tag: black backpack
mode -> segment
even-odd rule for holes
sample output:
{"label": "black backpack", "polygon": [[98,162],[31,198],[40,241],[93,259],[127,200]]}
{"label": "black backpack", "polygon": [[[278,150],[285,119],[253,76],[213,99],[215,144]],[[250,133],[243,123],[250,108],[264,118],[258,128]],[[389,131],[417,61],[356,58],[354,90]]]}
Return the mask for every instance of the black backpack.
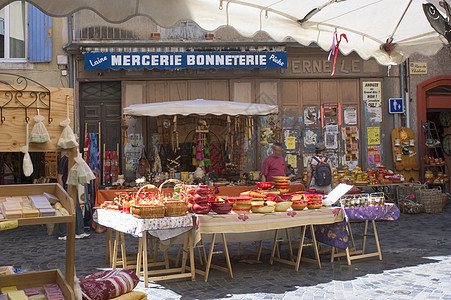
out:
{"label": "black backpack", "polygon": [[321,160],[315,156],[313,157],[317,162],[315,173],[315,185],[320,186],[327,186],[331,184],[332,182],[332,171],[329,164],[327,162],[328,158],[326,157],[324,161]]}

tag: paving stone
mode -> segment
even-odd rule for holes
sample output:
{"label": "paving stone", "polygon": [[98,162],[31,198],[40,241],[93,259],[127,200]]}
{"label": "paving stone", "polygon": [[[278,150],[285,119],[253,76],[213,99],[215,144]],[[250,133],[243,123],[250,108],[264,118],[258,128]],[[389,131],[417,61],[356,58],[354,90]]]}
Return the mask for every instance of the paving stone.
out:
{"label": "paving stone", "polygon": [[[293,267],[278,263],[269,264],[269,254],[263,253],[260,264],[247,264],[240,262],[243,258],[253,260],[254,256],[247,254],[237,255],[237,244],[229,243],[229,250],[232,257],[233,279],[223,272],[211,270],[208,283],[201,275],[196,275],[196,281],[192,282],[188,279],[172,280],[150,283],[147,289],[141,281],[135,289],[148,293],[148,299],[250,299],[281,299],[285,300],[300,299],[451,299],[449,288],[451,284],[451,257],[448,252],[451,247],[451,208],[447,206],[442,213],[434,214],[402,215],[398,221],[377,223],[384,260],[373,258],[355,261],[349,266],[344,258],[331,263],[328,254],[322,254],[322,269],[318,269],[316,265],[303,262],[299,271],[295,271]],[[65,242],[59,240],[54,236],[47,236],[46,226],[26,226],[11,230],[0,232],[0,265],[11,265],[28,271],[55,268],[59,268],[64,274],[65,262]],[[81,278],[109,267],[105,262],[105,251],[106,235],[93,233],[88,239],[76,240],[76,249],[75,266],[78,277]],[[136,252],[138,239],[126,235],[127,251]],[[358,246],[361,242],[357,236],[363,231],[363,224],[352,224]],[[225,266],[223,255],[215,255],[214,262]],[[368,251],[375,251],[375,245],[369,236]],[[281,253],[282,257],[288,257],[288,247],[282,247]],[[178,247],[169,247],[169,253],[175,257]],[[271,241],[264,241],[264,247],[271,248]],[[306,248],[305,255],[313,256],[311,249]],[[254,249],[250,242],[247,249]]]}

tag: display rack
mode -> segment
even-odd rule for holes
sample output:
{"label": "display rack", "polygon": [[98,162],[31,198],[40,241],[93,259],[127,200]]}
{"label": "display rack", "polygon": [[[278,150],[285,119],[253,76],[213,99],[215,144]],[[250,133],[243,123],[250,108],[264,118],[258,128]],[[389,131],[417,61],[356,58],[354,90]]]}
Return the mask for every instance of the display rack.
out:
{"label": "display rack", "polygon": [[[0,83],[0,152],[20,152],[21,147],[26,144],[26,123],[42,109],[48,112],[46,127],[51,139],[49,142],[39,144],[29,143],[29,152],[58,152],[57,143],[63,129],[59,124],[67,118],[67,113],[73,114],[73,89],[65,88],[48,88],[29,78],[9,73],[0,73],[1,78]],[[75,298],[73,293],[75,272],[74,266],[75,254],[75,207],[76,191],[74,186],[69,186],[67,193],[58,183],[48,184],[6,185],[0,186],[0,196],[25,196],[41,194],[47,192],[58,197],[63,207],[69,212],[69,216],[61,216],[26,218],[18,218],[18,226],[63,223],[67,223],[65,281],[58,270],[52,270],[0,276],[0,286],[13,285],[20,287],[30,287],[34,283],[34,287],[41,282],[48,283],[57,283],[70,300]],[[77,153],[77,148],[68,149],[68,169],[74,165],[74,158]]]}
{"label": "display rack", "polygon": [[[422,121],[423,135],[426,139],[422,142],[423,152],[425,156],[422,161],[422,175],[424,180],[426,170],[431,170],[434,174],[434,178],[437,178],[438,172],[445,173],[446,171],[446,161],[444,156],[444,152],[439,134],[435,123],[431,121],[423,122]],[[427,184],[429,188],[433,188],[439,186],[444,193],[446,190],[446,182],[433,182]],[[434,159],[442,158],[442,163],[432,163],[426,161],[426,156],[430,156]]]}

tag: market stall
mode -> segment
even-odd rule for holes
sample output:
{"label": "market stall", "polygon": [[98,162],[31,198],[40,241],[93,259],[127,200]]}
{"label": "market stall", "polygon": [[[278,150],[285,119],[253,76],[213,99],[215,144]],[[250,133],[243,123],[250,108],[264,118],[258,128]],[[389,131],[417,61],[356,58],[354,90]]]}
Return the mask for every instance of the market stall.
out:
{"label": "market stall", "polygon": [[[73,167],[76,148],[66,143],[66,147],[61,146],[62,133],[72,125],[69,118],[73,113],[73,89],[59,88],[47,88],[28,78],[12,74],[2,73],[2,77],[10,79],[2,82],[0,86],[0,112],[1,116],[0,135],[0,152],[24,152],[22,169],[27,177],[33,173],[33,166],[28,152],[54,152],[65,147],[69,153],[69,168]],[[31,185],[4,185],[0,187],[0,223],[4,221],[15,224],[13,227],[29,225],[67,223],[67,229],[65,278],[61,277],[59,270],[53,270],[0,276],[0,287],[13,285],[19,289],[30,288],[47,284],[56,284],[67,299],[73,299],[75,243],[75,205],[76,193],[75,188],[70,187],[67,194],[59,184],[35,184]],[[22,85],[8,84],[12,82]],[[57,215],[56,210],[62,213]]]}
{"label": "market stall", "polygon": [[[138,104],[124,108],[124,117],[128,124],[136,122],[132,117],[144,117],[142,132],[137,132],[128,125],[125,150],[127,176],[128,180],[143,176],[150,182],[158,184],[169,178],[181,179],[186,182],[218,182],[224,185],[233,181],[240,181],[243,177],[243,173],[249,173],[249,168],[260,169],[258,159],[260,155],[259,132],[260,126],[258,116],[274,115],[278,113],[278,105],[197,99],[196,100]],[[148,137],[141,144],[142,149],[137,158],[136,154],[138,146],[132,147],[132,137],[136,135]]]}

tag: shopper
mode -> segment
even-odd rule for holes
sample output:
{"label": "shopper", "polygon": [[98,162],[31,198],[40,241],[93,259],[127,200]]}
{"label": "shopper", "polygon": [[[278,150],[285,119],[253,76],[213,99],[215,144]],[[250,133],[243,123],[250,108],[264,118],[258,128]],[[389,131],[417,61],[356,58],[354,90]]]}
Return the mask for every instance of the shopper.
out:
{"label": "shopper", "polygon": [[273,154],[269,156],[264,160],[262,168],[262,180],[268,182],[274,182],[274,176],[284,176],[288,173],[288,169],[285,160],[283,156],[283,147],[281,143],[275,142],[272,147]]}
{"label": "shopper", "polygon": [[333,177],[332,165],[329,158],[325,156],[325,146],[321,141],[315,145],[315,155],[309,158],[307,164],[307,180],[306,182],[307,188],[329,193],[332,189]]}
{"label": "shopper", "polygon": [[[58,167],[57,165],[58,171],[57,180],[60,185],[67,191],[68,165],[68,159],[67,152],[62,152],[62,156],[58,162]],[[76,206],[76,229],[75,227],[76,233],[75,238],[80,239],[85,238],[90,236],[90,234],[84,232],[84,221],[81,208],[78,197],[78,192],[77,195],[77,199],[74,199]],[[59,223],[58,235],[59,235],[58,239],[62,240],[66,240],[66,223]]]}

